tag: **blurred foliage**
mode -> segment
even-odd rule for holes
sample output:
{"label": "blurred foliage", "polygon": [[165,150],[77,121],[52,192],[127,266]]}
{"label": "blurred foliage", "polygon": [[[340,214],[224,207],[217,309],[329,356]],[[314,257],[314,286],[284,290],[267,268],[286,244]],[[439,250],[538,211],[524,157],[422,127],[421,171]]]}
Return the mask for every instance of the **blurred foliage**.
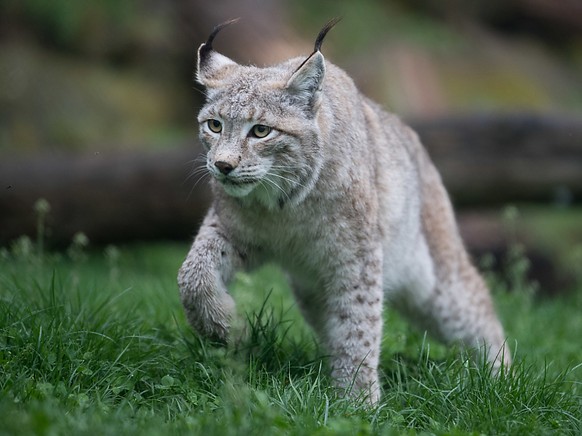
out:
{"label": "blurred foliage", "polygon": [[368,52],[373,47],[384,44],[391,40],[400,40],[436,50],[446,51],[463,44],[463,37],[443,21],[404,7],[401,3],[377,0],[365,0],[356,2],[348,0],[325,0],[317,2],[312,2],[308,0],[300,0],[292,3],[296,22],[301,23],[311,29],[311,33],[316,34],[324,22],[331,17],[330,13],[343,18],[341,25],[342,31],[335,31],[333,37],[335,43],[336,55],[343,56],[363,51]]}
{"label": "blurred foliage", "polygon": [[4,107],[0,112],[7,111],[0,120],[0,150],[17,146],[20,151],[35,150],[40,146],[76,150],[90,146],[102,146],[105,142],[149,145],[155,144],[164,134],[164,127],[172,124],[182,111],[186,115],[190,109],[182,103],[181,96],[173,87],[147,77],[137,69],[117,69],[95,62],[77,62],[68,57],[47,54],[18,44],[7,46],[0,54],[0,79],[11,84],[0,96],[0,101]]}
{"label": "blurred foliage", "polygon": [[331,12],[344,18],[340,25],[342,30],[336,30],[326,43],[326,50],[335,59],[340,58],[365,93],[403,115],[421,116],[470,110],[475,111],[582,111],[582,32],[566,28],[554,28],[551,21],[533,31],[523,24],[524,19],[534,22],[533,17],[518,14],[519,1],[490,2],[477,0],[472,2],[417,0],[365,0],[354,2],[347,0],[324,0],[316,3],[300,0],[293,3],[296,22],[306,23],[313,35],[329,17]]}
{"label": "blurred foliage", "polygon": [[37,34],[41,36],[44,42],[52,44],[60,49],[75,51],[81,51],[114,46],[113,42],[119,43],[120,36],[129,32],[131,21],[136,13],[135,0],[102,0],[98,1],[84,0],[5,0],[2,13],[7,15],[34,28]]}
{"label": "blurred foliage", "polygon": [[36,151],[47,148],[77,150],[89,147],[140,146],[158,147],[192,134],[191,125],[186,124],[192,113],[188,96],[188,82],[179,80],[181,62],[163,61],[170,56],[163,51],[171,37],[171,21],[166,14],[158,13],[160,8],[154,3],[106,0],[102,1],[81,0],[77,1],[8,0],[0,5],[3,29],[0,33],[0,150]]}
{"label": "blurred foliage", "polygon": [[[242,16],[239,30],[220,39],[220,49],[259,65],[272,58],[273,50],[284,56],[308,52],[314,37],[324,22],[337,15],[344,19],[325,42],[326,56],[347,70],[364,92],[403,116],[428,116],[456,111],[509,110],[563,111],[582,112],[582,33],[575,25],[582,20],[568,19],[568,10],[551,7],[546,17],[536,14],[534,2],[517,1],[403,0],[320,0],[274,0],[265,5],[258,0],[226,0],[213,4],[199,0],[122,0],[5,0],[0,3],[0,151],[37,151],[46,148],[76,150],[92,147],[160,147],[192,140],[195,136],[194,115],[203,98],[191,82],[196,47],[214,25],[234,16]],[[283,35],[276,42],[272,35]],[[540,0],[547,10],[547,0]]]}

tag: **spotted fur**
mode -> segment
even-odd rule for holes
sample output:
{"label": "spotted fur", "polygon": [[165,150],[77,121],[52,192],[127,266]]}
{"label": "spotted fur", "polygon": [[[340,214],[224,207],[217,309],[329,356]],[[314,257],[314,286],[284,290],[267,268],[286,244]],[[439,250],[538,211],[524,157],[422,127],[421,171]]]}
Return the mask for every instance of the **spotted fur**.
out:
{"label": "spotted fur", "polygon": [[[206,89],[207,102],[199,113],[200,138],[207,151],[207,168],[212,177],[214,200],[178,275],[181,297],[189,322],[202,335],[227,342],[235,304],[226,287],[237,269],[255,267],[267,261],[276,261],[290,274],[295,297],[304,315],[331,356],[331,372],[336,384],[355,395],[366,394],[372,404],[379,400],[378,370],[384,303],[391,303],[417,324],[445,342],[460,342],[470,347],[485,347],[488,359],[496,367],[510,364],[510,355],[486,285],[470,261],[459,235],[451,205],[440,177],[414,132],[397,119],[360,93],[347,73],[324,59],[319,47],[330,25],[319,36],[314,52],[308,58],[297,58],[266,68],[240,65],[213,50],[212,43],[220,26],[199,49],[197,79]],[[271,129],[262,139],[253,134],[256,125]]]}

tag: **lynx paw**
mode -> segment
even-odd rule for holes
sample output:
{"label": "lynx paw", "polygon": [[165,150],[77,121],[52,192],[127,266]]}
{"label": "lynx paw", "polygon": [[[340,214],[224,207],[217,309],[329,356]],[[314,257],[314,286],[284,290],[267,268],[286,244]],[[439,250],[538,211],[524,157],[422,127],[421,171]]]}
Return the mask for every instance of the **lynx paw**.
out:
{"label": "lynx paw", "polygon": [[235,303],[231,296],[226,292],[222,292],[218,295],[216,295],[203,302],[201,301],[183,302],[187,318],[190,324],[200,335],[213,341],[224,344],[227,344],[231,320],[235,309]]}

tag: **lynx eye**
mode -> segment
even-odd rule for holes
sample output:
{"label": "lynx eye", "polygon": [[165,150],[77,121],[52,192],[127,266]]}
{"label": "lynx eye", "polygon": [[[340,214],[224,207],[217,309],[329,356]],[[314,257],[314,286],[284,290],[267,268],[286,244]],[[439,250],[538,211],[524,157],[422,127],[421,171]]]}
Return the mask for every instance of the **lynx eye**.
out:
{"label": "lynx eye", "polygon": [[208,128],[213,132],[216,133],[220,133],[222,130],[222,126],[221,122],[215,119],[211,119],[207,121]]}
{"label": "lynx eye", "polygon": [[272,131],[271,127],[265,125],[259,124],[252,126],[250,133],[253,136],[257,138],[263,138],[267,136]]}

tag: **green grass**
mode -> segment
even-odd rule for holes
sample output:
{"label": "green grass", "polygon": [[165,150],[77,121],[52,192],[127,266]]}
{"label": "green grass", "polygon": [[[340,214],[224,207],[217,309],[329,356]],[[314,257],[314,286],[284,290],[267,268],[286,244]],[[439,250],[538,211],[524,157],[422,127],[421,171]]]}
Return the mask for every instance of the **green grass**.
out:
{"label": "green grass", "polygon": [[525,282],[514,281],[515,292],[507,293],[504,284],[492,276],[496,301],[517,358],[509,375],[491,378],[486,367],[470,363],[464,353],[448,349],[423,337],[392,312],[388,312],[382,359],[383,400],[376,409],[341,398],[329,387],[325,357],[295,308],[283,273],[271,266],[252,274],[239,274],[232,288],[240,313],[234,344],[224,350],[199,339],[187,325],[178,297],[175,275],[188,247],[182,244],[143,245],[88,254],[78,245],[65,254],[38,254],[38,248],[23,240],[12,249],[0,251],[0,434],[253,434],[414,434],[426,432],[438,434],[581,434],[582,350],[580,346],[582,290],[554,300],[538,300]]}

